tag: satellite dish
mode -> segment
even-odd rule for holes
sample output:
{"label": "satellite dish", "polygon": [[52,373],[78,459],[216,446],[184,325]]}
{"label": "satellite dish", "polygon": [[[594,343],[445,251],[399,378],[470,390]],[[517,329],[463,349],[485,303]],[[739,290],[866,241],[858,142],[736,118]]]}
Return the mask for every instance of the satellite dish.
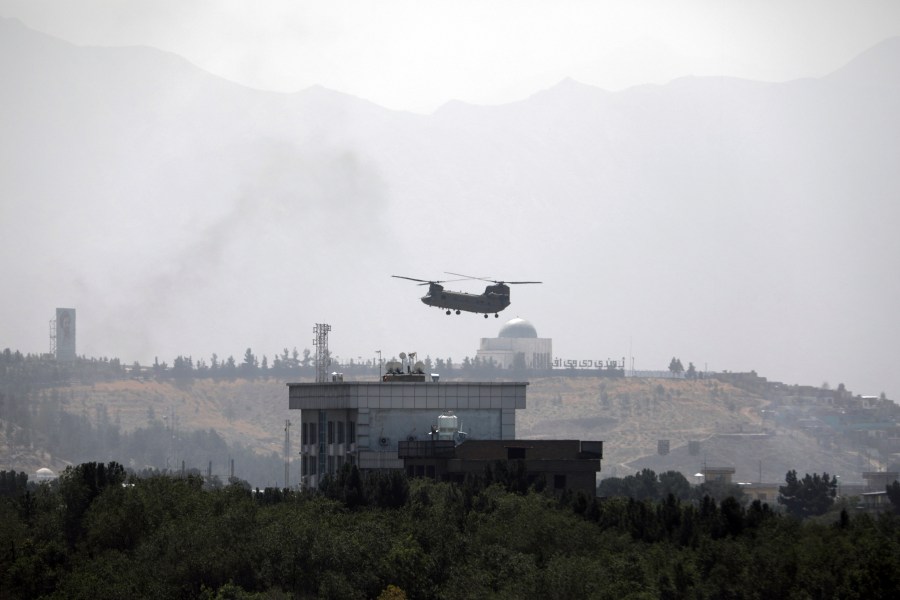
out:
{"label": "satellite dish", "polygon": [[400,352],[399,356],[401,360],[403,360],[407,357],[405,352]]}
{"label": "satellite dish", "polygon": [[419,361],[415,363],[414,367],[414,371],[417,373],[424,373],[425,364],[421,361]]}

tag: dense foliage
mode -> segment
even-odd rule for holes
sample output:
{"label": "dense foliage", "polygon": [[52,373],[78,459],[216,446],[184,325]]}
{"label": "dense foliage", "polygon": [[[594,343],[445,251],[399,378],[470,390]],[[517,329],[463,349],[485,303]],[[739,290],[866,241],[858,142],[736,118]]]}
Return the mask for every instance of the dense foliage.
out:
{"label": "dense foliage", "polygon": [[900,522],[895,515],[848,517],[845,512],[836,523],[802,522],[755,502],[746,509],[733,499],[684,502],[671,495],[661,502],[616,498],[607,500],[507,490],[514,482],[488,484],[484,478],[457,485],[406,479],[401,473],[364,477],[349,467],[317,493],[270,489],[254,492],[238,485],[206,490],[200,477],[132,476],[115,463],[91,463],[68,469],[58,483],[23,489],[15,474],[4,477],[4,496],[0,498],[0,590],[5,598],[305,598],[825,598],[894,598],[900,586]]}
{"label": "dense foliage", "polygon": [[[178,355],[169,363],[155,358],[151,365],[142,365],[137,362],[127,365],[118,358],[94,358],[78,357],[74,362],[59,362],[49,355],[24,354],[7,348],[0,352],[0,384],[7,389],[14,389],[17,383],[32,386],[55,386],[76,383],[85,384],[134,378],[181,381],[198,379],[226,380],[268,378],[297,379],[315,377],[316,368],[309,349],[299,352],[296,347],[291,352],[285,347],[281,353],[274,353],[271,363],[266,355],[260,357],[247,347],[241,360],[231,355],[224,359],[214,352],[208,359],[195,359],[189,355]],[[450,359],[425,357],[423,361],[427,372],[457,373],[469,377],[488,377],[506,374],[515,375],[534,374],[539,372],[522,368],[509,369],[507,374],[492,359],[486,360],[477,357],[464,357],[459,363]],[[328,354],[328,371],[340,371],[352,376],[374,376],[383,371],[385,362],[392,359],[385,357],[381,364],[375,359],[352,358],[345,360]],[[569,368],[566,374],[620,375],[621,371],[599,370],[577,371]]]}
{"label": "dense foliage", "polygon": [[601,497],[624,497],[639,500],[666,500],[670,494],[679,500],[688,500],[701,501],[706,495],[718,501],[720,501],[730,497],[742,501],[745,497],[740,485],[715,481],[706,482],[693,487],[681,472],[669,471],[657,475],[653,470],[645,468],[638,473],[621,478],[613,477],[603,479],[598,486],[597,494]]}
{"label": "dense foliage", "polygon": [[786,475],[786,486],[779,486],[779,495],[778,502],[785,506],[789,514],[802,518],[824,514],[832,505],[836,496],[837,480],[825,473],[821,476],[817,473],[805,475],[802,479],[798,478],[796,471],[791,469]]}

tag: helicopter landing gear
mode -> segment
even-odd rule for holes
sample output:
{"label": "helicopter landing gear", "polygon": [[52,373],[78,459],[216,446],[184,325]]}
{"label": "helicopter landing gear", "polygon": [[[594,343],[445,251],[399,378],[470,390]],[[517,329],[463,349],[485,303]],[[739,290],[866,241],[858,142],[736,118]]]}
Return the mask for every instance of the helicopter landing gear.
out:
{"label": "helicopter landing gear", "polygon": [[495,313],[494,316],[495,318],[499,318],[499,314],[497,313]]}
{"label": "helicopter landing gear", "polygon": [[461,314],[461,311],[459,310],[457,310],[455,311],[457,315]]}
{"label": "helicopter landing gear", "polygon": [[486,319],[488,318],[488,314],[484,314],[484,318]]}
{"label": "helicopter landing gear", "polygon": [[451,314],[451,311],[450,310],[446,310],[446,314],[449,315]]}

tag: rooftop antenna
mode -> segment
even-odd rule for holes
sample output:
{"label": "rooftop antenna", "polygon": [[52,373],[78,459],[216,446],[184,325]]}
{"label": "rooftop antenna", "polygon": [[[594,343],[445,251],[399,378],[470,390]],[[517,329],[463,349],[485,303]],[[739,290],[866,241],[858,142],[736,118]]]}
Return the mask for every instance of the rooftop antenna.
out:
{"label": "rooftop antenna", "polygon": [[316,349],[316,383],[324,383],[328,380],[327,369],[329,360],[328,355],[328,334],[332,327],[328,324],[315,324],[313,331],[315,336],[313,342]]}

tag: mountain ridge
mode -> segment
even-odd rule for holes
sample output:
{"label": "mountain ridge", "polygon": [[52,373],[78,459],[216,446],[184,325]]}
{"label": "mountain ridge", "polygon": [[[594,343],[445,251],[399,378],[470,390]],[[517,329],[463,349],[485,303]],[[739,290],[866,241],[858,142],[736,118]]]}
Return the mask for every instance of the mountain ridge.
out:
{"label": "mountain ridge", "polygon": [[[43,325],[52,304],[78,306],[87,353],[150,361],[154,354],[208,353],[239,337],[255,348],[279,348],[323,314],[351,337],[339,341],[346,350],[432,343],[435,354],[463,356],[487,332],[481,320],[458,320],[449,336],[445,320],[417,305],[415,293],[383,282],[402,265],[404,274],[428,279],[445,270],[552,282],[538,291],[517,292],[514,309],[542,326],[564,355],[618,354],[635,339],[647,366],[664,364],[673,353],[720,360],[720,368],[766,371],[785,381],[824,379],[827,364],[850,361],[848,380],[854,387],[899,394],[890,350],[898,330],[889,319],[900,293],[888,274],[899,268],[900,244],[891,230],[900,186],[892,159],[900,153],[895,87],[874,95],[869,87],[807,80],[776,84],[701,77],[607,93],[572,82],[516,103],[492,107],[459,107],[425,116],[391,110],[322,88],[289,94],[257,91],[202,75],[185,60],[143,68],[129,49],[72,47],[88,66],[73,68],[69,57],[26,72],[21,67],[46,57],[4,34],[0,72],[7,83],[0,92],[0,150],[4,219],[0,233],[12,248],[37,248],[2,266],[12,286],[24,293],[2,299],[0,309],[19,318],[3,327],[11,345],[27,349],[45,345]],[[846,357],[846,349],[862,346],[880,351]],[[862,315],[853,290],[869,290]],[[24,29],[21,36],[39,46],[47,40]],[[871,56],[894,56],[892,43]]]}

